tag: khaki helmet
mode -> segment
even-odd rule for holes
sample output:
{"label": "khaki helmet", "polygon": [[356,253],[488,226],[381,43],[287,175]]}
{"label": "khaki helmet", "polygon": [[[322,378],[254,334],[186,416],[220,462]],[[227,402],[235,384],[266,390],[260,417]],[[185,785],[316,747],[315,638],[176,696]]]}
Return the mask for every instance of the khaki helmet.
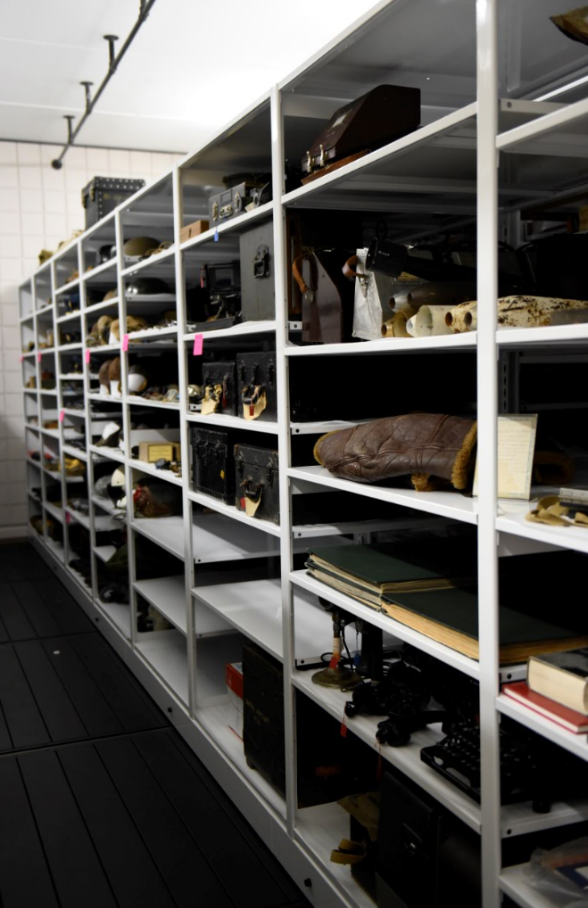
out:
{"label": "khaki helmet", "polygon": [[159,247],[160,241],[150,237],[134,237],[126,241],[123,246],[123,255],[126,264],[131,264],[137,261],[149,251]]}

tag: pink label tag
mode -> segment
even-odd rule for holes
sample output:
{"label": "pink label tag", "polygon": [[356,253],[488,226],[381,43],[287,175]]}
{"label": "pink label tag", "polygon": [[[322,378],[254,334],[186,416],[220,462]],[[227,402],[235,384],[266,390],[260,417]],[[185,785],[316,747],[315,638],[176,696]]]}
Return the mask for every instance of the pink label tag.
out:
{"label": "pink label tag", "polygon": [[37,360],[40,364],[42,360],[42,355],[43,354],[39,353],[37,355]]}
{"label": "pink label tag", "polygon": [[91,352],[88,348],[85,352],[85,363],[88,364],[90,363],[90,354]]}
{"label": "pink label tag", "polygon": [[71,523],[71,515],[70,513],[66,511],[65,516],[65,520],[68,525]]}
{"label": "pink label tag", "polygon": [[203,334],[195,334],[194,340],[193,355],[196,356],[202,355],[203,351]]}
{"label": "pink label tag", "polygon": [[59,422],[63,422],[64,421],[65,413],[63,409],[61,411],[60,409],[58,420],[59,418]]}
{"label": "pink label tag", "polygon": [[123,353],[128,351],[129,341],[129,337],[128,333],[123,335],[122,345],[122,349]]}
{"label": "pink label tag", "polygon": [[24,355],[21,355],[20,358],[20,362],[21,364],[24,360]]}

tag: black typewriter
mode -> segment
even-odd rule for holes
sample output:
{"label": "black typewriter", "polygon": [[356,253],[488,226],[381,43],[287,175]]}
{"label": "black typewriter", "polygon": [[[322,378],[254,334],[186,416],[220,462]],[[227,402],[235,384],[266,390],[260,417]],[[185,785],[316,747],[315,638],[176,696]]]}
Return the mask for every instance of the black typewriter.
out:
{"label": "black typewriter", "polygon": [[[531,800],[533,810],[538,813],[548,813],[554,801],[561,798],[582,796],[588,790],[582,761],[564,752],[550,742],[503,718],[500,729],[501,773],[501,801],[503,805]],[[421,749],[421,759],[478,803],[481,799],[480,731],[478,724],[470,720],[457,720],[442,726],[446,735],[439,743]]]}

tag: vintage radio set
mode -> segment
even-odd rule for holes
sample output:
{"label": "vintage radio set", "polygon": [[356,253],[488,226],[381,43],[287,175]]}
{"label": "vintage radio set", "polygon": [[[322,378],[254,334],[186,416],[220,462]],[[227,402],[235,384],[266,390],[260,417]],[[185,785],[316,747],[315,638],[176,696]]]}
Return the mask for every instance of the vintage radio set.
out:
{"label": "vintage radio set", "polygon": [[236,372],[238,393],[240,401],[238,414],[248,421],[255,419],[262,421],[274,421],[277,417],[277,392],[276,361],[275,352],[238,353],[236,363]]}
{"label": "vintage radio set", "polygon": [[417,129],[420,124],[420,90],[401,86],[381,85],[335,111],[326,127],[316,139],[304,156],[301,163],[303,172],[308,175],[301,182],[307,182],[347,162],[379,148]]}
{"label": "vintage radio set", "polygon": [[146,185],[144,180],[136,179],[129,179],[94,177],[82,190],[82,205],[85,210],[85,226],[86,230],[98,222],[128,198]]}

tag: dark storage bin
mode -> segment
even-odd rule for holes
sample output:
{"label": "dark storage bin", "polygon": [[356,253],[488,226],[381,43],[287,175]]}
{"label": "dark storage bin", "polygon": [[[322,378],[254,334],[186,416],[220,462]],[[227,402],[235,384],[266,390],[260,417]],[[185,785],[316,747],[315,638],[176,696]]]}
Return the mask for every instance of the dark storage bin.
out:
{"label": "dark storage bin", "polygon": [[246,512],[251,516],[279,524],[279,459],[277,451],[251,445],[237,444],[234,449],[235,505],[238,510]]}
{"label": "dark storage bin", "polygon": [[212,399],[217,404],[214,412],[232,415],[237,415],[237,400],[234,362],[208,362],[203,365],[203,377],[202,382],[204,390],[204,396],[202,404],[204,415],[204,409],[208,400]]}
{"label": "dark storage bin", "polygon": [[192,484],[194,491],[202,492],[227,503],[233,504],[235,484],[235,474],[233,448],[231,433],[198,427],[191,430],[192,457]]}
{"label": "dark storage bin", "polygon": [[273,222],[271,221],[243,232],[240,237],[241,284],[242,308],[242,321],[275,319],[274,249],[273,236]]}
{"label": "dark storage bin", "polygon": [[144,180],[136,179],[130,179],[95,177],[82,190],[82,205],[85,210],[85,230],[94,225],[132,195],[146,185]]}
{"label": "dark storage bin", "polygon": [[[326,714],[323,709],[303,695],[298,695],[296,702],[297,730],[298,805],[302,807],[331,802],[355,791],[372,790],[376,784],[377,753],[350,733],[344,738],[340,735],[340,723]],[[256,770],[283,795],[285,794],[285,764],[283,667],[280,663],[255,644],[247,643],[243,649],[244,732],[244,752],[248,766]]]}
{"label": "dark storage bin", "polygon": [[239,415],[251,419],[258,419],[262,421],[272,421],[277,419],[277,396],[276,357],[274,352],[238,353],[236,362],[239,403]]}

